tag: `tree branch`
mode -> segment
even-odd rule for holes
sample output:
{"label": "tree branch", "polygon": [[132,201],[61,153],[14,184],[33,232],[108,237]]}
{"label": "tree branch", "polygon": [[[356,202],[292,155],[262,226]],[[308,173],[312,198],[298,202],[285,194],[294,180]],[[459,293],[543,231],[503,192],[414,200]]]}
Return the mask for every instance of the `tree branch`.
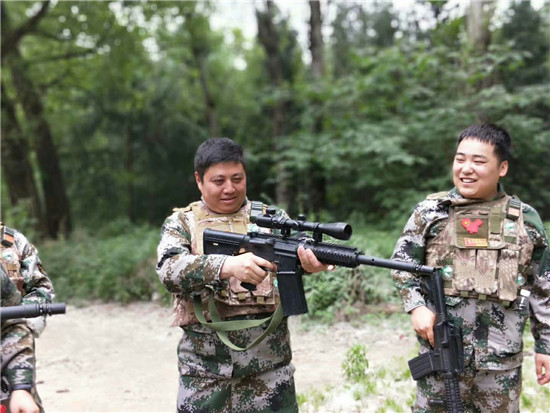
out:
{"label": "tree branch", "polygon": [[[50,0],[47,0],[42,3],[40,10],[36,14],[16,28],[12,30],[10,30],[2,36],[1,49],[1,57],[3,58],[14,50],[18,45],[22,37],[34,30],[40,21],[45,15],[49,7]],[[4,1],[1,4],[1,18],[3,27],[10,27],[7,23],[7,16]]]}
{"label": "tree branch", "polygon": [[95,53],[97,49],[88,49],[81,51],[70,51],[64,54],[56,55],[52,56],[48,56],[41,58],[26,61],[30,65],[55,61],[62,60],[68,60],[74,58],[78,58],[86,56]]}

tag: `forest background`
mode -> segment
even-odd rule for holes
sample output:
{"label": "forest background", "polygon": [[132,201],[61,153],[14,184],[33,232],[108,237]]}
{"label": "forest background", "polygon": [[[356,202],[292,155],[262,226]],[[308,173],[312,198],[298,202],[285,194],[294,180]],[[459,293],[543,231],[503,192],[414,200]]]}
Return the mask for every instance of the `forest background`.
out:
{"label": "forest background", "polygon": [[[368,1],[276,2],[259,0],[243,2],[67,1],[1,1],[1,219],[21,231],[39,247],[42,260],[55,285],[58,301],[77,303],[92,300],[127,302],[138,300],[171,301],[155,275],[155,250],[163,220],[172,210],[199,198],[193,174],[193,155],[200,142],[212,136],[229,136],[246,148],[249,198],[284,207],[293,217],[302,212],[309,220],[348,221],[355,230],[350,243],[371,255],[388,258],[411,209],[428,194],[452,187],[450,172],[457,134],[472,123],[491,122],[504,126],[513,136],[514,152],[504,189],[535,207],[547,223],[550,215],[550,134],[549,53],[550,41],[550,4],[545,1]],[[371,311],[401,311],[388,271],[364,267],[337,271],[305,279],[311,320],[359,320]]]}
{"label": "forest background", "polygon": [[[550,158],[549,98],[549,3],[476,1],[422,1],[404,2],[155,2],[151,1],[77,2],[1,2],[2,220],[39,244],[60,299],[81,298],[125,301],[150,298],[155,292],[167,298],[154,272],[154,252],[161,224],[172,208],[184,206],[200,197],[193,176],[193,156],[198,145],[210,136],[230,136],[246,148],[249,198],[284,207],[293,216],[302,212],[309,220],[348,221],[354,228],[353,245],[387,258],[411,210],[426,194],[451,188],[450,170],[457,133],[470,124],[491,121],[508,129],[514,139],[514,154],[504,188],[534,206],[545,220],[550,219],[550,169],[543,163]],[[384,270],[365,269],[340,271],[311,281],[310,300],[314,315],[338,302],[372,304],[397,298]]]}

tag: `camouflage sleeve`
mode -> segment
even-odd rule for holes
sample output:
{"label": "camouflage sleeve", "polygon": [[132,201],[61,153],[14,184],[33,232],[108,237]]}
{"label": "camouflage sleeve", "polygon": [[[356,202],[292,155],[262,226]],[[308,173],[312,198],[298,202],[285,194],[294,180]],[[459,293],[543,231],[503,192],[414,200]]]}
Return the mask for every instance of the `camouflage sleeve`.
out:
{"label": "camouflage sleeve", "polygon": [[2,322],[1,331],[1,360],[2,376],[8,381],[11,391],[21,389],[29,390],[33,387],[35,365],[34,348],[34,339],[32,331],[23,320]]}
{"label": "camouflage sleeve", "polygon": [[524,204],[524,217],[527,231],[534,244],[534,249],[531,262],[533,270],[533,283],[529,302],[531,307],[530,316],[530,321],[531,329],[535,342],[535,353],[550,355],[550,252],[548,246],[548,241],[544,226],[537,212],[531,207]]}
{"label": "camouflage sleeve", "polygon": [[52,302],[54,295],[53,285],[43,267],[40,259],[38,255],[38,250],[25,238],[23,234],[16,232],[15,239],[16,248],[21,252],[21,275],[24,280],[23,288],[24,292],[22,304],[44,303],[48,303]]}
{"label": "camouflage sleeve", "polygon": [[3,263],[0,266],[0,277],[1,275],[0,284],[0,306],[12,306],[17,305],[21,303],[21,295],[15,284],[13,283],[8,274]]}
{"label": "camouflage sleeve", "polygon": [[[23,287],[24,291],[22,299],[22,304],[49,303],[53,301],[54,297],[54,289],[51,281],[43,267],[40,259],[36,247],[28,241],[24,235],[17,231],[15,233],[15,245],[21,255],[21,275],[23,278]],[[35,337],[39,337],[46,326],[46,316],[32,318],[26,322],[33,332]]]}
{"label": "camouflage sleeve", "polygon": [[187,294],[203,289],[205,285],[215,285],[219,282],[219,273],[227,256],[217,254],[205,255],[192,255],[191,250],[191,240],[190,229],[180,220],[180,212],[176,212],[166,219],[161,229],[161,238],[157,250],[157,270],[160,280],[168,291],[177,294]]}
{"label": "camouflage sleeve", "polygon": [[[412,262],[419,264],[424,264],[426,240],[425,235],[428,225],[425,212],[426,206],[425,202],[417,205],[407,222],[393,252],[392,259],[401,261]],[[391,274],[395,285],[402,299],[405,312],[409,312],[415,308],[426,304],[422,294],[421,279],[419,275],[403,271],[392,270]]]}

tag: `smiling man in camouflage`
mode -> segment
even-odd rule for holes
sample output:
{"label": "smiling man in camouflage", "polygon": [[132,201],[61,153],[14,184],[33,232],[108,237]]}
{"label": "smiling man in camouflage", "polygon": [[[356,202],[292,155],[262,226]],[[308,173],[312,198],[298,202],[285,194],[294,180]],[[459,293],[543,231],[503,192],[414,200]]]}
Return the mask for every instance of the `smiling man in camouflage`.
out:
{"label": "smiling man in camouflage", "polygon": [[[212,299],[222,319],[227,321],[252,320],[268,317],[276,311],[279,301],[274,272],[277,265],[247,252],[237,256],[203,255],[202,235],[206,228],[247,234],[251,226],[250,215],[263,213],[266,205],[246,200],[246,175],[242,147],[228,138],[212,138],[200,145],[195,156],[195,179],[202,196],[201,200],[175,211],[163,223],[158,251],[157,272],[166,289],[175,295],[175,324],[183,329],[183,336],[178,347],[180,380],[177,404],[178,412],[298,412],[293,376],[294,368],[291,364],[291,350],[286,318],[257,345],[244,351],[232,349],[233,345],[244,348],[265,332],[263,325],[227,333],[232,347],[225,344],[209,326],[198,321],[193,297],[199,297],[199,307]],[[310,273],[322,271],[328,268],[317,260],[311,251],[300,247],[298,254],[304,270]],[[250,291],[242,286],[242,281],[256,285],[256,291]],[[210,311],[203,311],[207,321],[212,317]]]}
{"label": "smiling man in camouflage", "polygon": [[[395,247],[393,258],[443,268],[447,309],[452,322],[463,329],[464,371],[459,375],[460,392],[466,411],[483,412],[518,412],[521,390],[522,334],[529,315],[535,343],[535,356],[537,380],[542,385],[550,382],[550,271],[547,264],[548,242],[541,219],[533,208],[514,197],[505,194],[498,181],[507,174],[511,143],[509,135],[504,129],[490,124],[471,126],[459,134],[452,172],[455,188],[450,191],[430,195],[416,207]],[[421,344],[421,353],[427,352],[434,343],[433,330],[435,319],[432,303],[428,302],[422,293],[421,278],[414,274],[393,270],[392,275],[404,304],[405,311],[411,314],[411,322]],[[443,379],[437,375],[429,375],[419,381],[414,412],[443,411],[441,407],[430,406],[429,399],[443,399]]]}

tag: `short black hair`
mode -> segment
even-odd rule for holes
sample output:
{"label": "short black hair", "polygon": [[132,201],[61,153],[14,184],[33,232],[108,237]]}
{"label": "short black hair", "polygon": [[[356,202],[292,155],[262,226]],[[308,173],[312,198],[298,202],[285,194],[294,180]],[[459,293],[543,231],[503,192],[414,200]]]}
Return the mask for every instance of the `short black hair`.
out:
{"label": "short black hair", "polygon": [[222,138],[211,138],[203,142],[198,148],[195,154],[194,163],[194,170],[198,173],[202,182],[206,170],[211,166],[218,163],[233,162],[242,164],[244,169],[246,170],[245,166],[243,150],[241,146],[229,138],[224,137]]}
{"label": "short black hair", "polygon": [[508,161],[511,155],[512,150],[511,145],[511,138],[508,132],[503,128],[493,124],[479,124],[470,126],[462,131],[457,138],[457,148],[465,138],[472,138],[480,141],[489,143],[494,146],[494,152],[500,162]]}

